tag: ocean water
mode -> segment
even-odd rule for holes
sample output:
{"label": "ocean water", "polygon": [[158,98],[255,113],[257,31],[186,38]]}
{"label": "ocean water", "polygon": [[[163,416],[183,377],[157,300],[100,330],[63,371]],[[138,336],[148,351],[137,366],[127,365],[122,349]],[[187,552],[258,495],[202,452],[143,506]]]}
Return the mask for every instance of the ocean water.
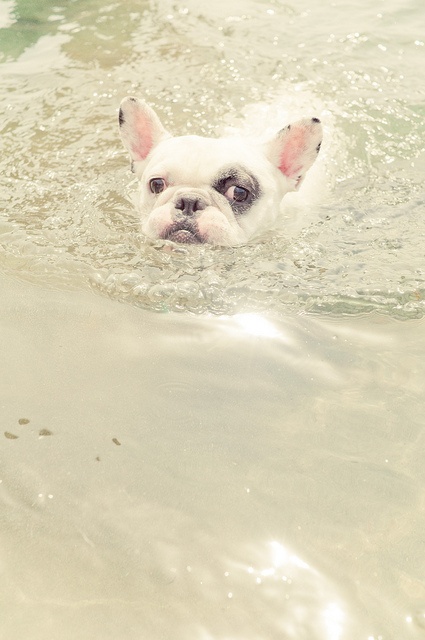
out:
{"label": "ocean water", "polygon": [[[0,169],[0,268],[2,348],[0,479],[0,637],[13,639],[286,640],[407,640],[425,637],[424,471],[425,151],[425,10],[419,0],[346,3],[274,0],[101,2],[97,0],[0,0],[0,104],[2,109]],[[118,134],[117,110],[125,95],[141,96],[155,108],[166,127],[177,134],[273,133],[295,118],[317,115],[323,122],[325,135],[319,158],[297,197],[289,197],[280,228],[241,248],[180,246],[143,239],[134,202],[137,186]]]}

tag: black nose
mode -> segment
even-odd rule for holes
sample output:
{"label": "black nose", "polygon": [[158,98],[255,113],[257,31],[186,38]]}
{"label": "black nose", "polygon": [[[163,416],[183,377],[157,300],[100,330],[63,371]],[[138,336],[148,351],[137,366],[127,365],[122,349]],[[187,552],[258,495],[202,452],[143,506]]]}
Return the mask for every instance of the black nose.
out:
{"label": "black nose", "polygon": [[178,198],[175,204],[175,208],[181,211],[183,215],[188,216],[192,216],[198,211],[205,210],[206,206],[205,202],[200,198],[196,196],[187,195]]}

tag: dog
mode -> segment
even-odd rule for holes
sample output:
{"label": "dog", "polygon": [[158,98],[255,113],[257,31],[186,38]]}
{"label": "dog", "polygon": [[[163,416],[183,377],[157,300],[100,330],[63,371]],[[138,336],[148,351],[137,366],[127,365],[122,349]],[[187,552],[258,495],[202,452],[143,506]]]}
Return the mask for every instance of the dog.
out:
{"label": "dog", "polygon": [[143,101],[133,97],[126,97],[121,103],[119,111],[119,128],[123,144],[130,154],[132,169],[140,181],[140,211],[142,215],[142,231],[148,238],[167,240],[184,244],[206,244],[229,246],[240,245],[275,225],[280,212],[283,198],[288,192],[298,190],[308,170],[314,162],[320,149],[322,140],[322,127],[319,118],[302,119],[284,127],[271,139],[264,142],[230,137],[214,139],[192,135],[174,137],[165,129],[155,111]]}

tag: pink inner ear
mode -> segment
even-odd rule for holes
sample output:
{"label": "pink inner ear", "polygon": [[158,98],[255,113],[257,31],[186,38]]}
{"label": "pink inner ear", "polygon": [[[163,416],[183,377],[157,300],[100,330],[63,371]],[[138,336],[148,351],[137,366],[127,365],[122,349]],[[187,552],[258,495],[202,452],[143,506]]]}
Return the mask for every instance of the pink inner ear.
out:
{"label": "pink inner ear", "polygon": [[151,123],[147,121],[143,118],[136,124],[136,128],[137,136],[136,141],[132,144],[131,148],[134,154],[138,156],[142,160],[144,160],[152,149],[153,145],[152,127]]}
{"label": "pink inner ear", "polygon": [[284,144],[279,163],[279,169],[289,178],[297,177],[303,169],[303,165],[300,161],[306,149],[306,131],[300,128],[292,129],[286,133],[288,139],[285,145]]}

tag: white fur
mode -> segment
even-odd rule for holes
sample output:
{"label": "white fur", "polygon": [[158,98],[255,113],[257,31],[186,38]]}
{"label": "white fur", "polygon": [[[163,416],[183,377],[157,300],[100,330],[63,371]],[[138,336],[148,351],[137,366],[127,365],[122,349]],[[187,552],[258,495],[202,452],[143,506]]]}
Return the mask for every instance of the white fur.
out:
{"label": "white fur", "polygon": [[[187,222],[197,233],[184,232],[182,242],[202,242],[221,245],[237,245],[274,226],[280,211],[280,205],[285,194],[298,188],[309,168],[316,158],[322,135],[321,125],[317,119],[301,120],[282,130],[266,144],[247,139],[227,138],[212,139],[196,136],[173,137],[165,130],[155,112],[143,102],[133,98],[125,98],[121,104],[120,115],[120,130],[124,145],[130,153],[135,172],[140,181],[140,206],[143,233],[153,239],[166,238],[169,231],[181,223],[183,228]],[[261,193],[246,212],[239,213],[237,204],[232,210],[231,202],[227,194],[221,193],[213,186],[220,174],[224,176],[233,167],[241,167],[257,181]],[[199,210],[184,214],[178,204],[188,197],[202,204]],[[156,195],[150,188],[150,180],[161,177],[165,182],[165,189]],[[234,186],[247,186],[235,181]]]}

